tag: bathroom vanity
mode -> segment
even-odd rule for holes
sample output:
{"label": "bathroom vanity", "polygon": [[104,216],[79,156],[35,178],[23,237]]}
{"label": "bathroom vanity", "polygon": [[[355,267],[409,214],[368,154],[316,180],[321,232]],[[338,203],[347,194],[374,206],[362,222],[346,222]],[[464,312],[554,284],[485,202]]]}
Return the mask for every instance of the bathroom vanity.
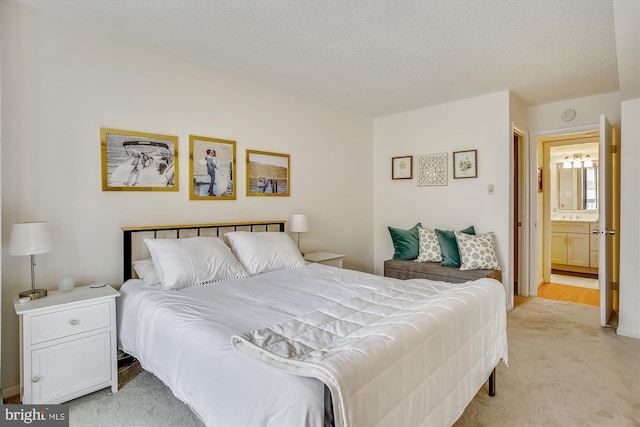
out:
{"label": "bathroom vanity", "polygon": [[551,264],[552,269],[585,273],[598,273],[599,251],[599,235],[592,234],[592,230],[600,228],[598,222],[594,220],[592,221],[573,219],[551,220]]}

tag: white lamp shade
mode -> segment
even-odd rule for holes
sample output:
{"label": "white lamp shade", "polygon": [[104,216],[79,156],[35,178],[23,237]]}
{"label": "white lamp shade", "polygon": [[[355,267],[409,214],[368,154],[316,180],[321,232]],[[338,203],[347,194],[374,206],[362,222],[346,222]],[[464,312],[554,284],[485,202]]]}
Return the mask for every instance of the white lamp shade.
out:
{"label": "white lamp shade", "polygon": [[32,255],[44,253],[51,251],[53,247],[50,232],[46,222],[31,222],[17,223],[13,225],[11,235],[9,247],[9,253],[12,255]]}
{"label": "white lamp shade", "polygon": [[306,232],[309,230],[308,221],[306,214],[300,214],[296,213],[291,215],[290,224],[289,228],[291,232]]}

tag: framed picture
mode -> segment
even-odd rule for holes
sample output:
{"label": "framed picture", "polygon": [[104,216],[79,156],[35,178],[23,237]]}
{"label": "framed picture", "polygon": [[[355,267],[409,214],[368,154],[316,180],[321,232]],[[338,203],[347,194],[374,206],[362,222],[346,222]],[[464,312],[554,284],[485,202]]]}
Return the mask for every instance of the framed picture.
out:
{"label": "framed picture", "polygon": [[465,151],[453,152],[454,179],[465,178],[477,178],[477,150],[469,150]]}
{"label": "framed picture", "polygon": [[392,180],[409,179],[413,178],[412,171],[413,173],[413,156],[404,156],[400,157],[392,157]]}
{"label": "framed picture", "polygon": [[173,136],[105,128],[101,128],[102,186],[102,191],[178,191],[178,137]]}
{"label": "framed picture", "polygon": [[537,170],[537,178],[538,188],[538,192],[543,192],[543,171],[542,167],[538,167]]}
{"label": "framed picture", "polygon": [[439,153],[437,154],[417,155],[417,186],[446,186],[448,183],[448,170],[447,163],[448,153]]}
{"label": "framed picture", "polygon": [[260,151],[246,150],[246,192],[247,196],[290,196],[290,156],[286,154],[282,154]]}
{"label": "framed picture", "polygon": [[190,200],[236,200],[236,194],[236,141],[189,135],[189,141],[190,159],[189,163],[190,191]]}

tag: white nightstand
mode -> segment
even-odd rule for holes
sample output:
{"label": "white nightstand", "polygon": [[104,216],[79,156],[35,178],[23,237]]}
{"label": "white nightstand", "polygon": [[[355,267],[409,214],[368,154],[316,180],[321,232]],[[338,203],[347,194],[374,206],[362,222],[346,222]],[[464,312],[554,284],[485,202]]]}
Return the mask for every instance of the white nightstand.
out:
{"label": "white nightstand", "polygon": [[47,297],[23,303],[14,298],[14,308],[20,319],[20,366],[21,400],[23,404],[54,404],[64,402],[100,389],[111,386],[112,392],[117,392],[118,388],[117,367],[115,298],[121,294],[109,286],[94,288],[83,286],[69,291],[50,291]]}
{"label": "white nightstand", "polygon": [[343,260],[345,256],[344,254],[329,253],[323,252],[315,252],[311,253],[308,253],[303,256],[306,261],[327,265],[334,266],[339,268],[343,268]]}

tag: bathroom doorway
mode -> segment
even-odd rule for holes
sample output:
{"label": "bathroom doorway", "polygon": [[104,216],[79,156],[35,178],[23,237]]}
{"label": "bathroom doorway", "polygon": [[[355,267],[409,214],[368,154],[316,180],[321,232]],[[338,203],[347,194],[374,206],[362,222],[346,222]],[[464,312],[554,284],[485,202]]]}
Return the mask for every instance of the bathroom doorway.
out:
{"label": "bathroom doorway", "polygon": [[598,276],[599,254],[599,236],[591,233],[598,228],[599,220],[598,192],[599,188],[598,164],[599,160],[599,131],[545,137],[538,140],[542,147],[542,163],[543,217],[538,219],[540,224],[545,224],[542,235],[543,255],[539,262],[544,263],[539,268],[543,276],[542,283],[538,286],[537,293],[539,297],[561,300],[599,306],[600,296]]}
{"label": "bathroom doorway", "polygon": [[[529,230],[532,237],[532,249],[535,253],[530,276],[529,295],[538,295],[538,286],[551,283],[552,263],[588,269],[582,272],[593,274],[592,268],[597,267],[599,289],[592,291],[600,293],[600,325],[604,327],[617,327],[619,269],[620,265],[620,164],[620,136],[619,127],[611,125],[605,115],[600,115],[599,125],[568,129],[564,135],[550,132],[540,132],[533,138],[536,142],[532,147],[538,167],[540,193],[533,199],[531,214],[536,219]],[[596,196],[596,202],[599,222],[590,222],[590,212],[575,212],[574,205],[568,204],[562,210],[560,198],[560,183],[551,184],[552,173],[559,174],[564,168],[565,159],[571,162],[572,170],[576,159],[583,168],[587,157],[579,153],[566,154],[567,159],[562,158],[562,165],[551,165],[551,147],[588,143],[590,138],[599,140]],[[583,195],[572,198],[587,211],[592,210],[594,200],[588,194],[590,184],[586,183],[583,171],[581,190]],[[561,228],[552,229],[552,190],[558,186],[554,197],[558,197],[556,219],[560,216]],[[571,186],[576,186],[579,178],[572,175]],[[586,232],[584,221],[588,223],[590,233]],[[573,289],[585,289],[574,285]],[[586,252],[590,258],[587,264]]]}

